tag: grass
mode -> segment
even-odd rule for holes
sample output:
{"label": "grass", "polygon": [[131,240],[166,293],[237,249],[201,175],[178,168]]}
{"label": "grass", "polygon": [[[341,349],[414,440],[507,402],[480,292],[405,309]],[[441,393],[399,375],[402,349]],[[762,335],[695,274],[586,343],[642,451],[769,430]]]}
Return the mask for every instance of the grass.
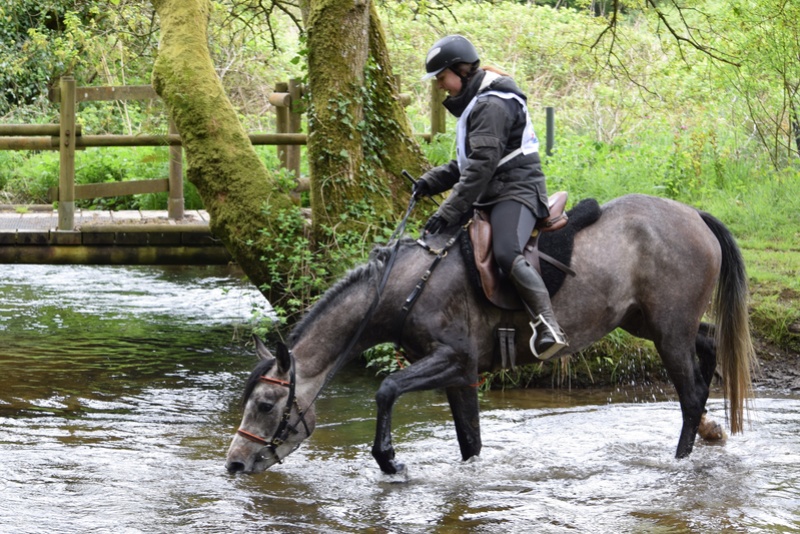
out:
{"label": "grass", "polygon": [[788,247],[750,248],[743,249],[743,255],[748,268],[751,290],[751,319],[755,333],[780,348],[800,353],[800,247],[796,241],[793,249]]}

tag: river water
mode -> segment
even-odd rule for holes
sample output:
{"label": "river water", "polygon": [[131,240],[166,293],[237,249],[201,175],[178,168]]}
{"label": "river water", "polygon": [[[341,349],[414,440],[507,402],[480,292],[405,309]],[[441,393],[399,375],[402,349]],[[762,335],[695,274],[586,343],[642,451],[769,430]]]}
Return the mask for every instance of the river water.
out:
{"label": "river water", "polygon": [[[264,300],[240,275],[225,268],[42,266],[2,266],[0,289],[0,533],[305,532],[375,532],[379,533],[520,532],[792,532],[800,529],[800,397],[787,392],[760,391],[754,405],[751,428],[722,446],[699,443],[689,460],[673,459],[680,426],[679,408],[670,390],[635,388],[589,392],[544,390],[489,392],[482,399],[483,452],[479,460],[462,463],[443,392],[410,393],[398,402],[394,422],[397,457],[408,465],[408,479],[383,476],[370,456],[375,411],[372,400],[379,380],[357,365],[345,369],[318,402],[318,427],[311,439],[283,463],[258,476],[233,476],[224,471],[225,451],[240,418],[239,403],[243,382],[256,360],[246,342],[255,314],[269,313]],[[712,417],[724,423],[724,402],[717,397],[708,402]]]}

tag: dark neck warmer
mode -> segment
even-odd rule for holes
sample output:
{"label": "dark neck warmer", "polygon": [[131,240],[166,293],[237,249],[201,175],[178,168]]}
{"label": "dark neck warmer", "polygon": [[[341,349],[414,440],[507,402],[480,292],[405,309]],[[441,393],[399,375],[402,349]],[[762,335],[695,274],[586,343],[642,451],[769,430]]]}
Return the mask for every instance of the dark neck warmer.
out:
{"label": "dark neck warmer", "polygon": [[460,117],[469,103],[474,97],[477,94],[486,72],[482,69],[478,69],[472,77],[463,82],[462,91],[454,97],[448,97],[444,100],[443,105],[450,113],[456,117]]}

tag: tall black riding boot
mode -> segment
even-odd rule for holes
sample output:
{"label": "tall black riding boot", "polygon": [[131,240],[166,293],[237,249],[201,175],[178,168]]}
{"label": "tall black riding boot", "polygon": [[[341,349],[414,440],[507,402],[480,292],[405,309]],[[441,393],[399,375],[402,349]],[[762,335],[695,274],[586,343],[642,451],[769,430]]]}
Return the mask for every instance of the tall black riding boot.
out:
{"label": "tall black riding boot", "polygon": [[557,323],[552,308],[548,291],[540,275],[526,259],[520,255],[515,259],[509,276],[517,290],[520,297],[533,320],[530,324],[533,331],[530,343],[531,352],[540,360],[548,360],[568,344],[564,333]]}

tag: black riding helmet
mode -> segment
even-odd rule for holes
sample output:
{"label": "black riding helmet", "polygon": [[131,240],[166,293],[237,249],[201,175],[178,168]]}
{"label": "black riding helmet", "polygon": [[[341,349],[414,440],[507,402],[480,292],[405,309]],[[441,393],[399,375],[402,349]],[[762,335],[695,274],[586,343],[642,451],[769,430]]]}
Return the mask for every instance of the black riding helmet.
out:
{"label": "black riding helmet", "polygon": [[480,60],[476,49],[470,41],[461,35],[449,35],[439,40],[430,48],[426,57],[426,75],[421,79],[424,81],[431,79],[447,68],[453,67],[461,63],[477,64]]}

